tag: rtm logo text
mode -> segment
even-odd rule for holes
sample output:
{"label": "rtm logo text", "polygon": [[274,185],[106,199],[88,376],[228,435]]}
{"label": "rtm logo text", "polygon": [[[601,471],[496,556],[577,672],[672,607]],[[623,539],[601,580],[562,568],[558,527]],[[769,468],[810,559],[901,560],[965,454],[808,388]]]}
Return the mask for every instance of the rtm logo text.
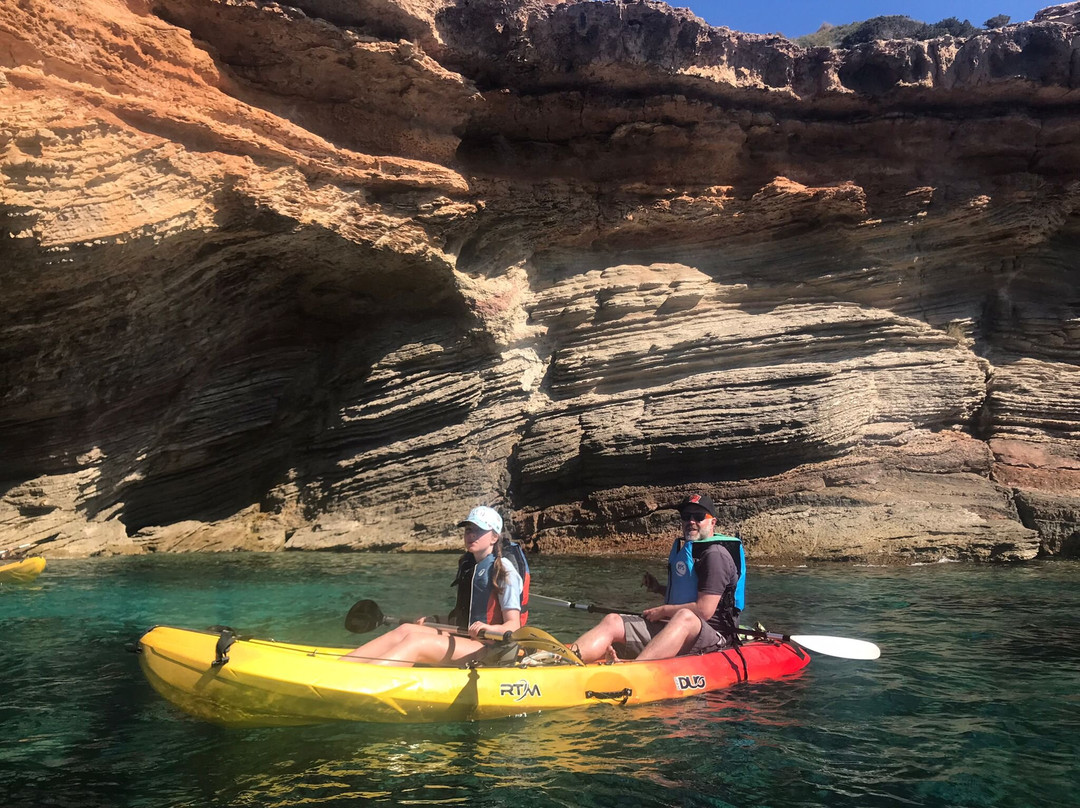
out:
{"label": "rtm logo text", "polygon": [[538,685],[531,685],[525,680],[521,680],[513,683],[504,683],[500,684],[500,696],[513,696],[515,702],[519,701],[528,696],[541,696],[541,691]]}
{"label": "rtm logo text", "polygon": [[679,691],[692,690],[703,690],[706,686],[706,680],[704,676],[700,675],[681,675],[674,678]]}

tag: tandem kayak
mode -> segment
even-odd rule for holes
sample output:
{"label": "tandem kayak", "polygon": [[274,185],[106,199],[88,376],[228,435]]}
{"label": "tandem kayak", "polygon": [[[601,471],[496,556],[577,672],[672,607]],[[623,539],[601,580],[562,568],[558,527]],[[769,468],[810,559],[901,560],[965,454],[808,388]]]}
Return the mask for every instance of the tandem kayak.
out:
{"label": "tandem kayak", "polygon": [[31,557],[0,566],[0,583],[31,583],[46,568],[46,560],[41,557]]}
{"label": "tandem kayak", "polygon": [[491,719],[602,703],[630,705],[687,697],[746,681],[772,680],[799,672],[811,659],[802,648],[780,641],[756,641],[713,653],[660,660],[592,664],[458,668],[416,667],[389,667],[341,659],[351,648],[319,647],[256,639],[238,639],[227,650],[228,660],[218,665],[218,633],[157,625],[142,636],[136,647],[142,668],[152,687],[169,701],[195,717],[222,725],[243,727],[297,725],[337,721],[394,722],[438,722]]}

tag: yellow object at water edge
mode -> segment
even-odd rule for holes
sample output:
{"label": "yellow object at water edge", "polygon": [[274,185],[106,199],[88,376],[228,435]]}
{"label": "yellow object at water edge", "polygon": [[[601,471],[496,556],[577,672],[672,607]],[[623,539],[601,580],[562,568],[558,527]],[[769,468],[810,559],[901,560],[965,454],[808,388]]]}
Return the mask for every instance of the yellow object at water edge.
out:
{"label": "yellow object at water edge", "polygon": [[187,713],[215,723],[232,726],[298,725],[334,721],[397,722],[434,722],[487,719],[600,703],[635,704],[695,695],[742,681],[776,679],[801,670],[810,660],[804,650],[781,642],[755,642],[707,654],[641,662],[630,661],[611,664],[487,667],[469,668],[391,667],[342,659],[348,648],[317,647],[254,639],[237,640],[224,650],[229,659],[221,662],[218,633],[160,626],[149,630],[137,644],[142,669],[155,690]]}
{"label": "yellow object at water edge", "polygon": [[46,560],[41,557],[31,557],[11,563],[0,565],[0,583],[30,583],[46,568]]}

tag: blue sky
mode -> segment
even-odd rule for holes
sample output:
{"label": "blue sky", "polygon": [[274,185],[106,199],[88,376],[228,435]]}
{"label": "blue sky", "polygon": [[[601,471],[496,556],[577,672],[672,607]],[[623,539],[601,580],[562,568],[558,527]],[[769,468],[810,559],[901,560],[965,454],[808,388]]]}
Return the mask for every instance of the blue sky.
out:
{"label": "blue sky", "polygon": [[724,0],[666,0],[674,7],[687,7],[711,25],[722,26],[749,33],[781,33],[792,39],[816,31],[824,21],[836,25],[887,15],[903,15],[931,24],[947,17],[955,17],[981,27],[987,19],[1002,14],[1010,16],[1013,23],[1030,20],[1038,10],[1066,0],[1027,2],[1012,0],[863,0],[744,0],[738,3]]}

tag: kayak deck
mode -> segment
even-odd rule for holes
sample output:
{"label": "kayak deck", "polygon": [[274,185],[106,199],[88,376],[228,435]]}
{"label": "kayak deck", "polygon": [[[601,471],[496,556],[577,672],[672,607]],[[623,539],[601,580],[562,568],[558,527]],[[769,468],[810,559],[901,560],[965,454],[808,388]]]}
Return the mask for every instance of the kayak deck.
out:
{"label": "kayak deck", "polygon": [[23,584],[33,582],[46,567],[46,560],[41,557],[30,557],[0,566],[0,583],[16,583]]}
{"label": "kayak deck", "polygon": [[138,642],[140,665],[155,690],[178,707],[197,718],[228,726],[269,726],[309,724],[334,721],[397,722],[434,722],[489,719],[602,703],[631,705],[691,696],[745,681],[771,680],[796,673],[807,665],[810,657],[799,647],[777,642],[754,642],[708,654],[639,662],[597,663],[585,666],[561,665],[462,668],[392,667],[341,659],[352,648],[330,648],[252,639],[237,640],[228,650],[228,662],[214,666],[218,633],[159,626],[148,631]]}

